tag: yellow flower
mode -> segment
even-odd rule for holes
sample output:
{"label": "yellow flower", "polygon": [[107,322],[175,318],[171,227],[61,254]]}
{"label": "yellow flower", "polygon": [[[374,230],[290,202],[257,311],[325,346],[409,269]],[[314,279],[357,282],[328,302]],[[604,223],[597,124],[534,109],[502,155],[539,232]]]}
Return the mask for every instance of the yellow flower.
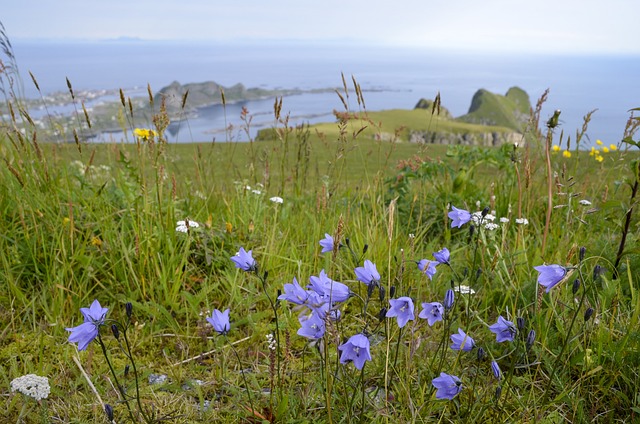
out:
{"label": "yellow flower", "polygon": [[609,153],[609,147],[608,149],[605,145],[602,149],[603,153]]}
{"label": "yellow flower", "polygon": [[617,150],[617,146],[613,144],[609,144],[611,145],[609,147],[611,151],[615,151]]}
{"label": "yellow flower", "polygon": [[602,141],[598,139],[597,141],[596,139],[596,144],[601,145],[603,145],[603,142]]}
{"label": "yellow flower", "polygon": [[230,222],[226,222],[225,224],[225,228],[227,233],[231,233],[233,228],[232,224]]}
{"label": "yellow flower", "polygon": [[561,150],[560,146],[556,145],[553,145],[552,150],[555,152],[559,152]]}
{"label": "yellow flower", "polygon": [[563,157],[568,158],[572,157],[571,156],[571,152],[567,150],[563,151]]}
{"label": "yellow flower", "polygon": [[598,155],[599,153],[599,151],[592,146],[591,149],[590,153],[588,154],[591,156]]}
{"label": "yellow flower", "polygon": [[141,128],[138,128],[134,129],[134,135],[139,138],[145,141],[146,141],[156,136],[156,134],[154,130]]}
{"label": "yellow flower", "polygon": [[598,154],[595,158],[596,161],[601,162],[604,160],[603,156],[599,155]]}

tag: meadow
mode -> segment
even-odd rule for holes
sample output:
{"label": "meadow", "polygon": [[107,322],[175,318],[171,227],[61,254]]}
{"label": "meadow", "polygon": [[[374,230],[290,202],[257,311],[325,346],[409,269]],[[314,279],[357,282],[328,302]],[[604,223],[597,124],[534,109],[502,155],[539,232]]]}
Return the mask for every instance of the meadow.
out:
{"label": "meadow", "polygon": [[[5,91],[12,113],[0,132],[0,262],[0,372],[3,422],[330,422],[633,422],[640,413],[640,355],[637,222],[634,209],[639,178],[636,130],[640,122],[631,114],[622,142],[581,151],[578,142],[588,130],[588,115],[568,144],[569,129],[539,112],[545,96],[538,101],[521,142],[493,148],[406,142],[402,115],[346,110],[334,124],[292,128],[274,104],[274,126],[270,139],[245,143],[167,144],[162,135],[169,121],[159,101],[150,94],[151,120],[136,122],[131,104],[122,99],[124,123],[137,135],[133,143],[88,145],[77,135],[92,124],[90,115],[79,105],[71,143],[57,143],[54,135],[37,130],[13,93]],[[436,107],[419,115],[427,130],[438,121]]]}

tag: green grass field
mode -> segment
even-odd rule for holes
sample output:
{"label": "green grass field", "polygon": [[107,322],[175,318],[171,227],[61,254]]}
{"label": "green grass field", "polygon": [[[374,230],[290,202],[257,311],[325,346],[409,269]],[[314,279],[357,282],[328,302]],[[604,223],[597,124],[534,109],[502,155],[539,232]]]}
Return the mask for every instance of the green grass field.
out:
{"label": "green grass field", "polygon": [[[0,135],[0,318],[3,324],[0,339],[2,422],[108,422],[104,404],[110,405],[116,422],[341,422],[634,422],[640,413],[640,355],[637,220],[634,212],[638,154],[621,144],[597,154],[573,150],[569,159],[551,148],[559,139],[538,121],[526,135],[527,143],[493,148],[406,143],[407,128],[452,131],[469,124],[441,119],[424,110],[374,112],[340,122],[295,129],[281,126],[272,130],[273,140],[233,143],[166,145],[157,138],[133,144],[42,144],[27,122],[6,122]],[[303,288],[323,270],[332,280],[346,284],[353,295],[331,307],[341,319],[322,318],[323,334],[314,340],[296,334],[309,316],[309,309],[278,298],[295,277]],[[88,308],[96,298],[109,312],[98,324],[99,335],[81,352],[66,330],[84,323],[79,308]],[[48,377],[51,393],[39,401],[10,390],[12,380],[29,373]],[[362,333],[370,345],[371,360],[357,370],[358,361],[341,363],[345,341]],[[444,302],[446,290],[455,288],[455,302],[433,326],[418,316],[424,302]],[[396,318],[384,316],[398,297],[413,299],[415,316],[400,329]],[[452,228],[451,206],[474,212],[485,209],[494,219]],[[533,266],[557,264],[564,268],[562,281],[546,293]],[[415,264],[446,247],[452,253],[448,265],[440,264],[431,279]],[[443,372],[461,379],[451,400],[442,399],[432,382]],[[513,340],[499,343],[489,328],[501,316],[514,323]],[[220,336],[205,318],[229,308],[231,321],[229,333]],[[354,271],[369,259],[381,275],[369,290]],[[242,248],[252,251],[258,270],[242,271],[230,259]],[[476,341],[472,351],[450,349],[450,336],[462,329]],[[321,254],[325,233],[333,236],[339,249]],[[186,232],[176,231],[178,220],[192,221]],[[164,382],[151,384],[154,375],[166,375]],[[462,294],[460,286],[472,287],[474,294]],[[492,362],[502,370],[497,377]]]}

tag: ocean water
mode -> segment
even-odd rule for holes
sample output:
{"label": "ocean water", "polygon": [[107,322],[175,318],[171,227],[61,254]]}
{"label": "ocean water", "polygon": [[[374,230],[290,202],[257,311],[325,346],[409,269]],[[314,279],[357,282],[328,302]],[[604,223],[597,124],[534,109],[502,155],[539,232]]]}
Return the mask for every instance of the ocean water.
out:
{"label": "ocean water", "polygon": [[[334,44],[328,45],[306,45],[299,43],[250,45],[241,43],[234,45],[129,41],[84,43],[13,42],[14,51],[23,80],[25,96],[38,97],[27,71],[35,75],[43,92],[65,91],[67,76],[76,90],[124,88],[129,95],[146,95],[147,83],[156,91],[175,80],[181,83],[213,81],[225,86],[241,83],[248,87],[317,89],[342,86],[341,72],[350,84],[352,75],[363,88],[367,111],[414,107],[420,98],[434,98],[439,91],[444,106],[455,116],[466,114],[474,93],[481,88],[503,94],[514,85],[526,90],[533,105],[547,87],[551,92],[541,114],[544,120],[556,109],[561,109],[561,128],[574,139],[586,112],[597,109],[589,125],[587,146],[600,139],[606,144],[619,142],[631,108],[640,106],[640,56],[580,56],[506,55]],[[202,109],[197,118],[171,126],[169,139],[180,142],[202,141],[247,140],[240,118],[241,107],[247,107],[252,117],[251,136],[259,129],[273,125],[273,98]],[[336,93],[309,94],[284,97],[283,113],[291,115],[291,123],[334,122],[332,111],[344,109]],[[349,105],[352,110],[359,110],[353,95]],[[123,134],[110,134],[111,139]]]}

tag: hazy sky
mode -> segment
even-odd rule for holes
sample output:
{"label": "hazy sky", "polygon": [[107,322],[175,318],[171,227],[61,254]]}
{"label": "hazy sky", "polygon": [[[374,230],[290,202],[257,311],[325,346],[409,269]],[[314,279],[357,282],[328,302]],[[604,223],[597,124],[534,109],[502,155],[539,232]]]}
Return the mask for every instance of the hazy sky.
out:
{"label": "hazy sky", "polygon": [[215,40],[219,41],[286,40],[342,42],[362,42],[378,44],[470,49],[474,50],[567,53],[640,53],[637,30],[640,13],[640,0],[459,0],[441,1],[418,0],[397,1],[383,0],[253,0],[231,1],[199,0],[110,0],[106,1],[68,0],[3,0],[0,19],[12,39],[30,38],[41,39],[97,39],[127,37],[167,40]]}

